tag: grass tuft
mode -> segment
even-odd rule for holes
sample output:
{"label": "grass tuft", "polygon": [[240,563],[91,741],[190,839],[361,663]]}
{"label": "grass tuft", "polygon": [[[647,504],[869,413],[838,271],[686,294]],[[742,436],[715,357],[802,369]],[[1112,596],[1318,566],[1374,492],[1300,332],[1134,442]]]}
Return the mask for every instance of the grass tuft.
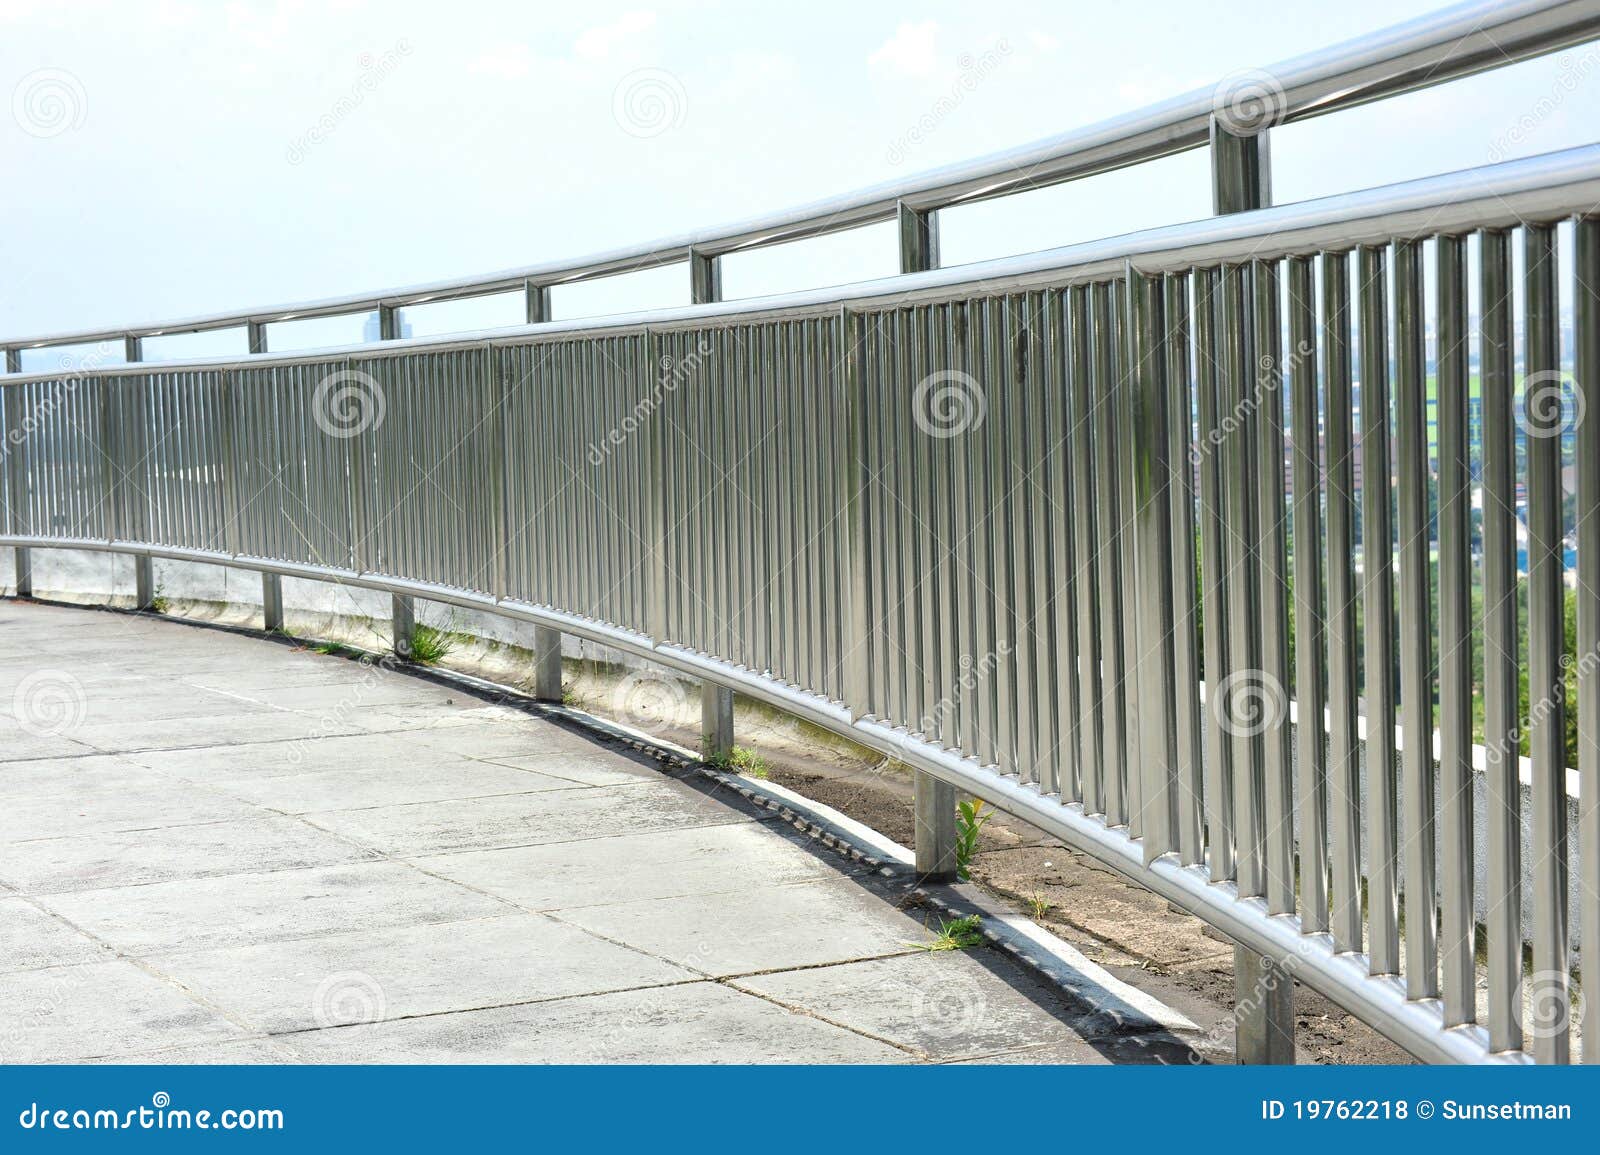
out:
{"label": "grass tuft", "polygon": [[420,664],[429,665],[437,664],[457,647],[457,637],[448,631],[418,622],[414,625],[410,639],[409,659]]}
{"label": "grass tuft", "polygon": [[971,915],[953,920],[940,919],[939,932],[930,940],[923,943],[908,943],[912,947],[929,952],[949,951],[970,949],[982,944],[981,915]]}
{"label": "grass tuft", "polygon": [[770,769],[762,757],[748,748],[735,746],[726,754],[706,760],[707,764],[720,771],[739,774],[756,779],[767,780],[770,776]]}

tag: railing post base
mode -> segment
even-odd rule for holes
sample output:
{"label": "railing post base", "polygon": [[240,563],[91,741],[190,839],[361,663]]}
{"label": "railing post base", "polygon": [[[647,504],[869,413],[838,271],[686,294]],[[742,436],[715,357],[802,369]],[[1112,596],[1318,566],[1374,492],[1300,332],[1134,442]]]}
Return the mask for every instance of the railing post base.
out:
{"label": "railing post base", "polygon": [[702,757],[713,762],[725,759],[730,756],[734,747],[733,692],[710,682],[702,682]]}
{"label": "railing post base", "polygon": [[33,594],[33,587],[31,563],[31,551],[25,547],[16,547],[14,551],[14,570],[16,597],[21,598],[31,598]]}
{"label": "railing post base", "polygon": [[155,593],[152,558],[147,555],[135,555],[135,589],[136,610],[147,611],[153,609],[155,604]]}
{"label": "railing post base", "polygon": [[952,883],[958,876],[956,814],[956,792],[954,786],[920,770],[913,770],[914,801],[914,835],[915,869],[923,882]]}
{"label": "railing post base", "polygon": [[284,614],[281,576],[276,574],[262,574],[263,629],[268,632],[281,632],[284,627]]}
{"label": "railing post base", "polygon": [[534,642],[534,695],[537,700],[548,702],[562,702],[562,633],[552,627],[536,626]]}
{"label": "railing post base", "polygon": [[409,596],[394,594],[392,598],[392,636],[394,652],[404,660],[412,657],[412,638],[415,628],[415,615],[414,600]]}
{"label": "railing post base", "polygon": [[1234,1013],[1236,1028],[1236,1062],[1240,1064],[1292,1065],[1295,1061],[1294,1032],[1295,1026],[1293,980],[1279,964],[1242,946],[1235,946],[1236,1003]]}

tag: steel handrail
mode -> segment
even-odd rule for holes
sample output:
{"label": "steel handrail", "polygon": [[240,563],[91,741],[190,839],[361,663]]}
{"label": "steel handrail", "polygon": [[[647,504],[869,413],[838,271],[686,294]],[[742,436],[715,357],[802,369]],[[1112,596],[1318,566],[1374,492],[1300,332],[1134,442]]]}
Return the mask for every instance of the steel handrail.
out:
{"label": "steel handrail", "polygon": [[1600,0],[1473,0],[1348,42],[1247,73],[1131,113],[1005,151],[764,216],[603,253],[403,287],[142,324],[0,339],[0,349],[17,350],[188,333],[371,311],[566,284],[685,261],[692,255],[709,258],[771,244],[818,236],[894,219],[901,208],[920,213],[1061,183],[1206,146],[1214,116],[1241,98],[1260,119],[1251,130],[1326,114],[1493,69],[1600,37]]}

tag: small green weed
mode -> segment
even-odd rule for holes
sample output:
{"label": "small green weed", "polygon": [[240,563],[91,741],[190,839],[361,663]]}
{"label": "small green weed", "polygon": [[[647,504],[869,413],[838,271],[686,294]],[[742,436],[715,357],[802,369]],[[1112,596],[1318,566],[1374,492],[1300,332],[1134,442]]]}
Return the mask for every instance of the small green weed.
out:
{"label": "small green weed", "polygon": [[982,944],[981,915],[972,915],[953,920],[940,920],[939,931],[930,941],[923,943],[907,944],[928,952],[937,952],[969,949]]}
{"label": "small green weed", "polygon": [[959,802],[957,808],[957,836],[956,853],[958,878],[964,882],[970,880],[970,864],[976,853],[979,834],[982,828],[994,813],[981,800],[973,799]]}
{"label": "small green weed", "polygon": [[1032,918],[1036,921],[1042,920],[1055,905],[1040,893],[1035,892],[1026,899]]}
{"label": "small green weed", "polygon": [[410,651],[407,656],[413,661],[421,664],[430,665],[438,663],[456,648],[457,639],[451,632],[418,622],[413,627],[410,639]]}
{"label": "small green weed", "polygon": [[756,779],[767,780],[770,776],[770,770],[764,759],[760,755],[745,747],[734,746],[730,751],[723,755],[707,759],[708,764],[720,771],[739,774]]}

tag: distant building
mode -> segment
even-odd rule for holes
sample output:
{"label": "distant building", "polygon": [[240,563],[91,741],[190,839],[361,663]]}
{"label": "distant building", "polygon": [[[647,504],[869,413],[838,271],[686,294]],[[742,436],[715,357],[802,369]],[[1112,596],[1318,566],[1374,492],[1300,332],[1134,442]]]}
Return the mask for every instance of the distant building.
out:
{"label": "distant building", "polygon": [[[376,342],[381,340],[381,328],[379,312],[375,311],[367,315],[363,329],[363,341],[368,342]],[[410,338],[413,334],[412,326],[402,312],[399,317],[399,329],[398,338]]]}

